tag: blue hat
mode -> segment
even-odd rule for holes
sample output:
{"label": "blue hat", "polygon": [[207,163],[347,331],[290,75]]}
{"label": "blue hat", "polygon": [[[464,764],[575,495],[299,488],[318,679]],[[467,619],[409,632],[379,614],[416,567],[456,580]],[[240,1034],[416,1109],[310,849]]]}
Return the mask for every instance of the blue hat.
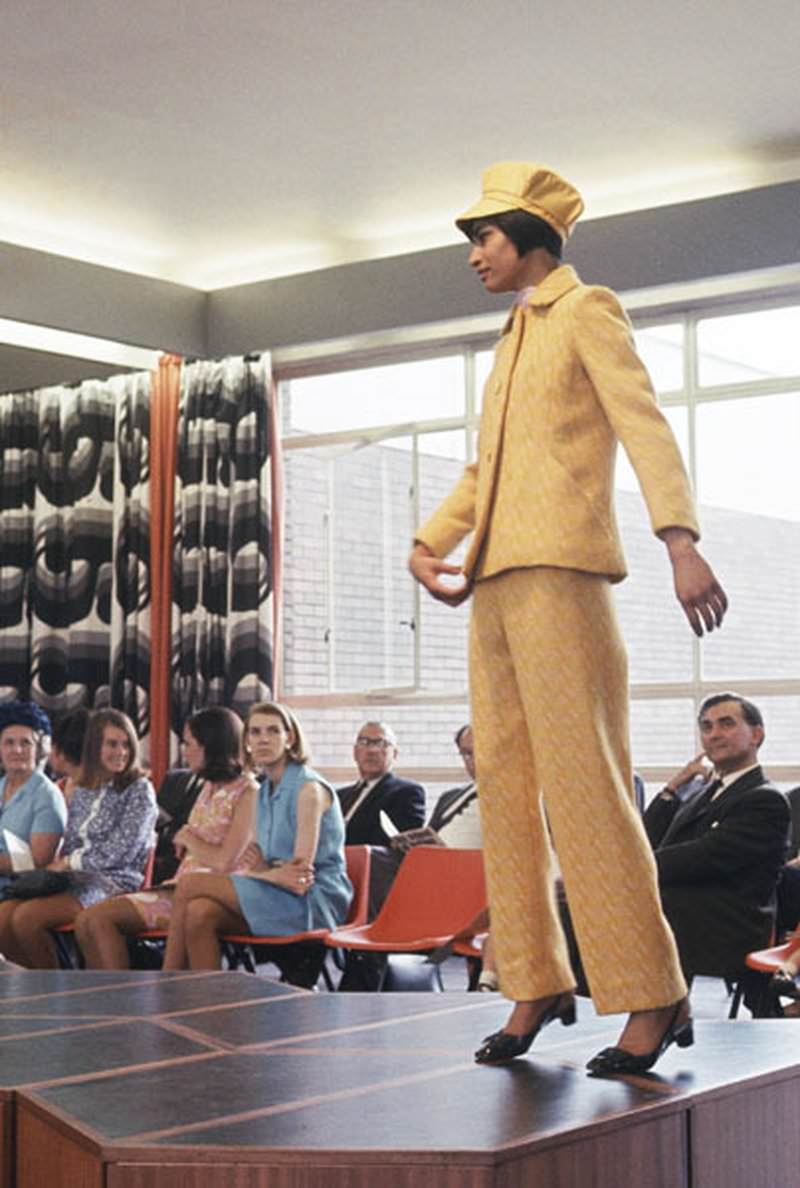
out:
{"label": "blue hat", "polygon": [[0,703],[0,733],[9,726],[15,725],[28,727],[35,731],[48,735],[52,734],[51,722],[46,712],[33,702],[17,700]]}

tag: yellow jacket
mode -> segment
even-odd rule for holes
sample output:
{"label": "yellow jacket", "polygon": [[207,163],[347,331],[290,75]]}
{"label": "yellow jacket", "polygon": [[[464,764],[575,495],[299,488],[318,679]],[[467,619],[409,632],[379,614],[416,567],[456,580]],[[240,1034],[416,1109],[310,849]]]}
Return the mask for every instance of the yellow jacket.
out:
{"label": "yellow jacket", "polygon": [[677,525],[700,537],[688,479],[672,430],[658,408],[649,376],[635,349],[629,322],[616,296],[608,289],[583,285],[570,266],[556,268],[510,316],[496,350],[494,367],[486,383],[476,462],[465,467],[461,479],[415,537],[444,558],[466,534],[474,532],[463,567],[466,574],[477,579],[517,567],[554,566],[607,575],[612,582],[625,578],[626,568],[612,501],[616,444],[621,441],[637,474],[655,533]]}

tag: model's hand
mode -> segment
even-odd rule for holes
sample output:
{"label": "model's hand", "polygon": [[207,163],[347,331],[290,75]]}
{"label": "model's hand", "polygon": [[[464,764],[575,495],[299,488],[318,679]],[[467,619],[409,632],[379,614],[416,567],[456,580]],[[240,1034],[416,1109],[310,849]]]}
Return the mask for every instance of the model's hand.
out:
{"label": "model's hand", "polygon": [[721,625],[728,605],[727,597],[709,565],[698,551],[689,533],[682,529],[669,529],[661,534],[667,546],[672,564],[675,593],[694,632],[699,637]]}
{"label": "model's hand", "polygon": [[[472,582],[463,576],[461,569],[436,557],[425,545],[417,543],[411,553],[408,565],[413,577],[422,584],[434,598],[454,607],[459,605],[468,598],[472,590]],[[456,585],[442,581],[444,575],[461,576],[461,582]]]}

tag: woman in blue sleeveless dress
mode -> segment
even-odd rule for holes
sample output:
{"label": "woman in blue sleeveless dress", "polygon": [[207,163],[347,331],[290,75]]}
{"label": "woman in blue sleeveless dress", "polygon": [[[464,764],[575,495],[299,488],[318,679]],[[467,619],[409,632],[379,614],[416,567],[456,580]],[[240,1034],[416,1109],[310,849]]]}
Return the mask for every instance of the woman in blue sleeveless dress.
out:
{"label": "woman in blue sleeveless dress", "polygon": [[262,778],[257,807],[256,840],[244,853],[248,874],[221,875],[208,873],[187,874],[177,886],[164,964],[164,969],[219,969],[221,934],[232,933],[283,936],[315,928],[334,927],[344,921],[353,891],[345,870],[344,825],[338,799],[329,784],[308,765],[308,749],[300,726],[290,709],[273,702],[261,702],[249,709],[245,730],[246,761]]}

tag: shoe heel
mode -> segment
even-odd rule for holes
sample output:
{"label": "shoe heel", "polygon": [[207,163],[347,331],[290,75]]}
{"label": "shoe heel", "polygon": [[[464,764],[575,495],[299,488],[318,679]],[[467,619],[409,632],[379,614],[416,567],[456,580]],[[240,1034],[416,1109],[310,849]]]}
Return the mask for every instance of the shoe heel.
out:
{"label": "shoe heel", "polygon": [[574,999],[571,999],[558,1009],[558,1016],[563,1026],[575,1025],[577,1018],[576,1007]]}
{"label": "shoe heel", "polygon": [[693,1025],[690,1020],[680,1028],[675,1034],[675,1042],[678,1047],[685,1048],[692,1046],[694,1042]]}

